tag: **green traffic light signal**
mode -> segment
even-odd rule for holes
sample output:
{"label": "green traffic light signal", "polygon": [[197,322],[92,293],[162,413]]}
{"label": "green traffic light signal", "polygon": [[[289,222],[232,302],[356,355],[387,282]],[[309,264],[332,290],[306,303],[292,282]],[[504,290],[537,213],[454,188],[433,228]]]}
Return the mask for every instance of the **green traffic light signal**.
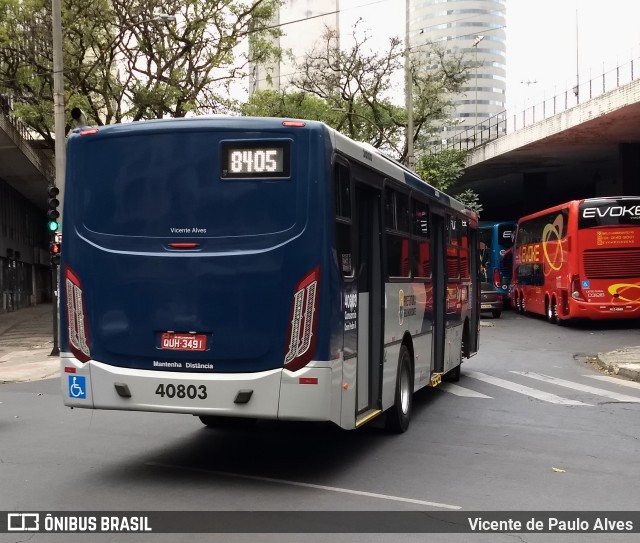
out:
{"label": "green traffic light signal", "polygon": [[49,232],[54,233],[58,230],[60,225],[59,224],[57,221],[52,220],[48,222],[48,228]]}

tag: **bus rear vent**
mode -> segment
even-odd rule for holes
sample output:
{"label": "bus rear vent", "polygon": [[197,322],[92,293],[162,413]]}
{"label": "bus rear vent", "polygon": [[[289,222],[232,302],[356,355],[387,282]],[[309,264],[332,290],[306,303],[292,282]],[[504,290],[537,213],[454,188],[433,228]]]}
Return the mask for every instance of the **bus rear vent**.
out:
{"label": "bus rear vent", "polygon": [[584,256],[584,271],[587,278],[592,279],[600,279],[631,278],[640,276],[640,249],[619,249],[617,250],[607,250],[585,251]]}

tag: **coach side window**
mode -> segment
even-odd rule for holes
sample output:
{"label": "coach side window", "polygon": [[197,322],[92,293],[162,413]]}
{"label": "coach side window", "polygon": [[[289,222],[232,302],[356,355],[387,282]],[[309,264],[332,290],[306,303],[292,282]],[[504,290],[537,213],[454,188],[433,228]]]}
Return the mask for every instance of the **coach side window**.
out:
{"label": "coach side window", "polygon": [[336,241],[336,248],[338,264],[344,277],[353,277],[354,273],[352,254],[351,234],[352,212],[351,192],[349,174],[348,168],[341,164],[336,164],[334,175],[334,199],[335,219]]}
{"label": "coach side window", "polygon": [[460,261],[460,271],[462,279],[470,279],[469,254],[469,224],[467,219],[458,219],[461,238],[460,253],[459,251]]}
{"label": "coach side window", "polygon": [[430,248],[429,243],[429,222],[428,207],[426,203],[412,199],[412,216],[413,220],[412,237],[412,251],[413,255],[412,264],[412,276],[422,278],[431,278]]}
{"label": "coach side window", "polygon": [[453,217],[448,216],[446,235],[447,237],[447,277],[449,281],[452,280],[460,279],[460,268],[459,253],[461,242],[461,224],[459,220]]}
{"label": "coach side window", "polygon": [[409,235],[410,230],[409,221],[409,200],[408,196],[388,187],[385,190],[385,217],[387,268],[389,277],[408,278],[410,273],[409,252]]}

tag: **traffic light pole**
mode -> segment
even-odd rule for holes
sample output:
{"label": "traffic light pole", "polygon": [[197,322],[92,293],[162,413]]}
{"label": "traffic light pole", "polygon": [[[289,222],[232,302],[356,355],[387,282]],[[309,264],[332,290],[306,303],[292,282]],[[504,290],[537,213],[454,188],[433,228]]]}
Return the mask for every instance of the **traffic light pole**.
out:
{"label": "traffic light pole", "polygon": [[58,330],[59,326],[58,319],[58,300],[59,294],[58,275],[57,271],[58,267],[53,261],[51,265],[52,277],[52,294],[53,317],[53,348],[49,356],[59,356],[60,352],[59,347],[59,337]]}

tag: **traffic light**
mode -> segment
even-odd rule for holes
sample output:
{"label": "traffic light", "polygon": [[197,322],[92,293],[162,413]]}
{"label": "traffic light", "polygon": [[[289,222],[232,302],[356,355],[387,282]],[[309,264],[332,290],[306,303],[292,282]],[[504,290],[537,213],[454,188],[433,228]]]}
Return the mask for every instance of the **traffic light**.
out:
{"label": "traffic light", "polygon": [[57,197],[59,193],[59,189],[53,185],[48,186],[48,208],[47,215],[48,221],[47,226],[49,233],[55,234],[59,230],[60,224],[58,220],[60,216],[58,209],[60,203]]}
{"label": "traffic light", "polygon": [[50,261],[52,265],[58,265],[60,260],[61,244],[59,235],[55,235],[50,243]]}

